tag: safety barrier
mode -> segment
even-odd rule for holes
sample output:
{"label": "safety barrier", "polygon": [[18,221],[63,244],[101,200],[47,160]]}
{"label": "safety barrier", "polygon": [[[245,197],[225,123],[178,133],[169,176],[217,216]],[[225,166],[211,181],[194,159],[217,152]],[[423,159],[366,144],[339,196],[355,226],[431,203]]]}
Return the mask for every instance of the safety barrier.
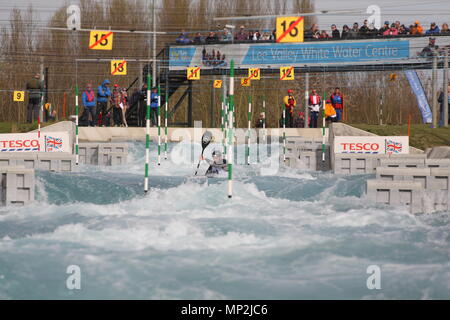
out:
{"label": "safety barrier", "polygon": [[327,171],[331,169],[330,156],[330,147],[327,143],[325,146],[325,161],[323,161],[323,142],[322,138],[308,137],[288,137],[286,140],[286,158],[285,165],[292,168],[296,169],[318,171]]}
{"label": "safety barrier", "polygon": [[38,170],[42,170],[58,172],[69,172],[75,170],[75,156],[69,153],[49,152],[38,152],[34,153],[28,152],[19,153],[3,152],[0,155],[0,165],[5,167],[10,166],[24,166],[22,167]]}
{"label": "safety barrier", "polygon": [[20,166],[15,166],[3,167],[0,167],[0,204],[4,206],[7,205],[24,205],[34,201],[35,187],[34,174],[34,170]]}

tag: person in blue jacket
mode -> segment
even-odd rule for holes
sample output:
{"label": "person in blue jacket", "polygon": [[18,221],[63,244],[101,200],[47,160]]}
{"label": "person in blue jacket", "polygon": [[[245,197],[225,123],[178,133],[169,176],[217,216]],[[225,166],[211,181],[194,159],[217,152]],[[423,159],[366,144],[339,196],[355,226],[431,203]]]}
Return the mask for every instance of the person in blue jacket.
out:
{"label": "person in blue jacket", "polygon": [[151,122],[153,126],[157,126],[158,124],[157,120],[157,116],[159,100],[158,90],[157,87],[153,87],[152,89],[151,96],[151,102],[150,106],[151,108],[151,112],[150,116]]}
{"label": "person in blue jacket", "polygon": [[[88,83],[85,90],[82,94],[82,101],[84,109],[83,113],[80,119],[80,124],[83,125],[95,126],[96,104],[96,98],[94,90],[92,90],[92,84]],[[91,119],[89,119],[89,116],[91,116]]]}
{"label": "person in blue jacket", "polygon": [[109,87],[110,85],[110,81],[106,79],[102,83],[98,88],[97,93],[97,119],[101,114],[102,124],[104,126],[109,126],[109,121],[106,121],[109,119],[106,114],[107,112],[108,101],[111,95],[111,91]]}

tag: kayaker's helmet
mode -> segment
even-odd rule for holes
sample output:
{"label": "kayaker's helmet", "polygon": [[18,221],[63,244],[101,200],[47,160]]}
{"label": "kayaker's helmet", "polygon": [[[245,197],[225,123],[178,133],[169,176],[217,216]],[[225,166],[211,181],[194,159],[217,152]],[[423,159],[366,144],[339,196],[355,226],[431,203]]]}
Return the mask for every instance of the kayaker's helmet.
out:
{"label": "kayaker's helmet", "polygon": [[212,152],[212,156],[215,158],[222,158],[222,155],[221,151],[215,150]]}

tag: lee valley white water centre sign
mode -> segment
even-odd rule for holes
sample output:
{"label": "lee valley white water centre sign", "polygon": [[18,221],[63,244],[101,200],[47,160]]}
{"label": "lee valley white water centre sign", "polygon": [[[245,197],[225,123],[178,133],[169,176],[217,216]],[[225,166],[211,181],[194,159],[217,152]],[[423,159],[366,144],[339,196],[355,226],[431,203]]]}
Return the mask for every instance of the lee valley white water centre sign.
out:
{"label": "lee valley white water centre sign", "polygon": [[409,136],[336,136],[334,142],[334,153],[341,154],[347,154],[351,153],[356,154],[409,154]]}
{"label": "lee valley white water centre sign", "polygon": [[40,138],[37,132],[31,133],[5,134],[0,134],[0,152],[65,152],[70,153],[72,152],[69,140],[69,134],[66,132],[40,132]]}

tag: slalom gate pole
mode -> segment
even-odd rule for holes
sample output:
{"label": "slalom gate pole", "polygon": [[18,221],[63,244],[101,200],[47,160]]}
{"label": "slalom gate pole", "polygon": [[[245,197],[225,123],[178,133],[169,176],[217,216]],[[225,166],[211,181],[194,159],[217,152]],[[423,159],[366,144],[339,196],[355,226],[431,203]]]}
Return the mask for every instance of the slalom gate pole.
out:
{"label": "slalom gate pole", "polygon": [[283,162],[287,161],[286,160],[286,109],[283,105]]}
{"label": "slalom gate pole", "polygon": [[225,96],[224,103],[224,125],[223,144],[223,154],[226,155],[227,153],[227,143],[228,129],[229,125],[227,124],[229,123],[228,118],[229,117],[228,112],[228,105],[229,105],[227,96],[226,98]]}
{"label": "slalom gate pole", "polygon": [[324,92],[323,107],[322,114],[323,118],[322,125],[322,162],[325,162],[326,145],[326,141],[325,130],[326,126],[325,109],[326,101],[325,97],[325,93]]}
{"label": "slalom gate pole", "polygon": [[224,97],[222,94],[221,101],[221,130],[223,134],[224,131]]}
{"label": "slalom gate pole", "polygon": [[253,96],[249,95],[248,100],[249,101],[248,106],[248,125],[247,138],[246,155],[247,155],[246,159],[247,165],[250,165],[250,152],[251,134],[251,128],[252,110],[252,97]]}
{"label": "slalom gate pole", "polygon": [[145,163],[145,171],[144,188],[144,192],[147,193],[149,189],[149,183],[148,183],[150,156],[150,114],[151,92],[151,78],[150,74],[148,74],[147,79],[147,100],[146,121],[146,142]]}
{"label": "slalom gate pole", "polygon": [[266,98],[264,94],[263,101],[263,118],[264,116],[263,121],[263,140],[265,143],[266,139]]}
{"label": "slalom gate pole", "polygon": [[232,185],[233,181],[232,179],[233,175],[232,171],[233,167],[232,165],[233,157],[233,140],[234,136],[233,131],[233,126],[234,104],[234,60],[231,60],[230,65],[230,77],[229,98],[229,102],[228,115],[229,121],[228,144],[228,151],[227,155],[228,161],[227,160],[228,170],[228,198],[232,199]]}
{"label": "slalom gate pole", "polygon": [[80,164],[79,163],[79,90],[78,85],[76,85],[75,90],[75,122],[76,128],[75,141],[75,149],[76,161],[76,165]]}
{"label": "slalom gate pole", "polygon": [[161,164],[161,95],[160,97],[161,92],[160,88],[160,84],[158,84],[158,103],[157,112],[158,120],[157,118],[158,124],[158,166],[162,165]]}
{"label": "slalom gate pole", "polygon": [[164,138],[165,143],[164,148],[164,159],[167,160],[168,156],[168,96],[166,93],[165,106],[165,126],[164,130],[165,134],[165,140]]}

